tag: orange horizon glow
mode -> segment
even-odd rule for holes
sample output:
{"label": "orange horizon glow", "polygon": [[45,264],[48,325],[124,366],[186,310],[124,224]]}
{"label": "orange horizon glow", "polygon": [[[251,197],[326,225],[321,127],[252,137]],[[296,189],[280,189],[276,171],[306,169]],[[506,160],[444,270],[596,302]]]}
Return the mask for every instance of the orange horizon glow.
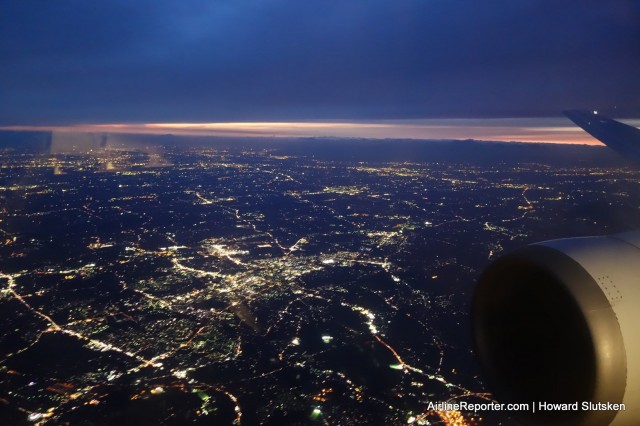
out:
{"label": "orange horizon glow", "polygon": [[267,122],[222,122],[200,123],[133,123],[91,124],[56,126],[0,126],[0,130],[29,131],[49,131],[65,133],[107,133],[160,135],[169,134],[180,136],[272,137],[288,138],[325,137],[387,139],[469,139],[510,142],[528,142],[597,145],[602,144],[577,127],[563,119],[430,119],[426,120],[388,120],[355,122],[341,121]]}

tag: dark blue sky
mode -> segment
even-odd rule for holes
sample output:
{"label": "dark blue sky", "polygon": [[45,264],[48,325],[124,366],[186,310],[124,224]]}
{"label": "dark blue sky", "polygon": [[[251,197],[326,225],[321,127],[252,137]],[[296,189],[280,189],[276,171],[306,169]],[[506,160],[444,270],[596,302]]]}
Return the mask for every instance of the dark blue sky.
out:
{"label": "dark blue sky", "polygon": [[490,1],[266,0],[172,1],[0,0],[0,125],[142,122],[221,121],[271,121],[324,119],[363,120],[418,118],[536,117],[558,116],[566,108],[598,108],[618,117],[640,117],[640,1],[494,0]]}

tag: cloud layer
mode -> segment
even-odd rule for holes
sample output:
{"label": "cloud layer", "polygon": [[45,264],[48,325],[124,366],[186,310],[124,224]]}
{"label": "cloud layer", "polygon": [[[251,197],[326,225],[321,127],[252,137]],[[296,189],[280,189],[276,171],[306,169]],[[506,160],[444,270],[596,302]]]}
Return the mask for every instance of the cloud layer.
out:
{"label": "cloud layer", "polygon": [[512,117],[556,116],[566,108],[598,108],[616,116],[638,116],[640,112],[640,13],[639,2],[499,0],[490,2],[439,1],[319,0],[297,1],[293,0],[143,1],[90,2],[75,0],[55,2],[29,1],[0,3],[0,119],[1,125],[142,122],[286,121],[316,119],[374,119]]}

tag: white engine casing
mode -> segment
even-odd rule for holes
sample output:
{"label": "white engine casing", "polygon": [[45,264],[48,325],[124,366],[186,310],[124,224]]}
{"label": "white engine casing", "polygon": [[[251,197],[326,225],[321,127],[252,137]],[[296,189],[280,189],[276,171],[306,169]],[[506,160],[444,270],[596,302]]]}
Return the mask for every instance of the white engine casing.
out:
{"label": "white engine casing", "polygon": [[625,404],[625,411],[590,410],[513,413],[523,423],[535,425],[637,425],[640,418],[640,230],[608,236],[563,239],[537,243],[511,253],[493,263],[481,277],[472,304],[472,324],[477,353],[488,381],[499,400],[536,404],[540,401],[562,403],[583,402]]}

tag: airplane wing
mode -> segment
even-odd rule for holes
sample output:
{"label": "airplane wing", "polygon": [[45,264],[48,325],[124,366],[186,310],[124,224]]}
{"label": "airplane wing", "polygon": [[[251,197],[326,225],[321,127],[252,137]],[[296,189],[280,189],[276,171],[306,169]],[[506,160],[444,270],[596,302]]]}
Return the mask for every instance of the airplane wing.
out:
{"label": "airplane wing", "polygon": [[625,157],[635,162],[640,163],[640,129],[622,123],[601,115],[594,111],[569,110],[563,112],[566,116],[588,133],[606,145]]}

